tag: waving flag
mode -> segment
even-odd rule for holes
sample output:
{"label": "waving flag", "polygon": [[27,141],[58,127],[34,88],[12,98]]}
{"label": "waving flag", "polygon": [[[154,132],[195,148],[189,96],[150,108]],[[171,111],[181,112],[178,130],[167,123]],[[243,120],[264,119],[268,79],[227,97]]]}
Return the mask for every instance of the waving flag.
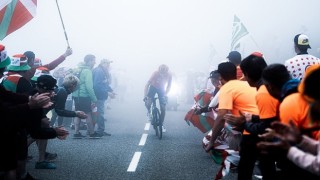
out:
{"label": "waving flag", "polygon": [[202,113],[204,114],[196,115],[194,112],[197,107],[204,107],[208,105],[209,105],[210,101],[211,101],[212,95],[210,92],[206,91],[202,91],[194,97],[195,102],[196,102],[192,107],[187,113],[184,119],[187,123],[189,125],[190,125],[189,121],[190,122],[197,128],[202,132],[205,133],[212,129],[212,128],[214,124],[214,112]]}
{"label": "waving flag", "polygon": [[3,40],[6,36],[20,28],[32,19],[36,14],[37,0],[1,0],[0,5],[0,40]]}
{"label": "waving flag", "polygon": [[249,33],[246,28],[242,23],[239,18],[235,15],[234,18],[233,26],[232,39],[231,46],[231,50],[237,50],[240,46],[240,39],[245,36]]}

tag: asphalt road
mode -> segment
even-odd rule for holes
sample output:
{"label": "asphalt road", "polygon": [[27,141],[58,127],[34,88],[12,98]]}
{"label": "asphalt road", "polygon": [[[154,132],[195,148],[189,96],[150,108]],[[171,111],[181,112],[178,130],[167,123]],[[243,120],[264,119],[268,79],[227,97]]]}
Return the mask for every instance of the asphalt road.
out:
{"label": "asphalt road", "polygon": [[[184,116],[189,106],[180,106],[178,111],[168,111],[165,120],[165,124],[167,132],[163,134],[162,141],[157,138],[152,127],[148,128],[148,121],[146,115],[146,111],[141,100],[136,102],[132,100],[121,103],[114,100],[110,103],[111,109],[107,109],[106,118],[107,116],[106,131],[113,135],[99,139],[72,139],[74,131],[70,129],[70,136],[64,141],[55,139],[49,141],[48,151],[58,153],[58,158],[54,161],[58,168],[54,170],[38,170],[33,168],[38,156],[36,147],[33,143],[29,149],[29,154],[34,157],[27,165],[28,172],[37,178],[45,180],[83,180],[132,179],[136,180],[171,179],[177,179],[192,180],[196,179],[205,180],[213,180],[220,166],[214,163],[207,153],[203,149],[201,143],[204,136],[199,130],[192,126],[188,126],[184,120]],[[231,173],[225,179],[227,180],[236,179],[236,174]],[[82,131],[83,135],[87,131]]]}

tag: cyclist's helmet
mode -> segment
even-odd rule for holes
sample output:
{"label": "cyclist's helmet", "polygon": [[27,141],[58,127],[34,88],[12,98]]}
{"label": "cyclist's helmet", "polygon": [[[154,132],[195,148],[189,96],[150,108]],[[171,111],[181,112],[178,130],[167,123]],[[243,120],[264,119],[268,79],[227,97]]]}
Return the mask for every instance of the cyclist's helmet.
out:
{"label": "cyclist's helmet", "polygon": [[161,65],[160,65],[158,70],[159,70],[160,73],[168,73],[169,69],[169,67],[167,65],[163,64]]}

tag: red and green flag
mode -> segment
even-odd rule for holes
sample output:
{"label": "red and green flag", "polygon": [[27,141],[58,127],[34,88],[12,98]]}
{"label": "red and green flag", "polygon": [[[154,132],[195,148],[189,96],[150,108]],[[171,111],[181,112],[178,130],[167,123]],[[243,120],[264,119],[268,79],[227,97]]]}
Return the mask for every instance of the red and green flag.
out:
{"label": "red and green flag", "polygon": [[6,36],[15,31],[23,26],[33,18],[36,14],[37,0],[1,0],[0,3],[0,40],[3,40]]}

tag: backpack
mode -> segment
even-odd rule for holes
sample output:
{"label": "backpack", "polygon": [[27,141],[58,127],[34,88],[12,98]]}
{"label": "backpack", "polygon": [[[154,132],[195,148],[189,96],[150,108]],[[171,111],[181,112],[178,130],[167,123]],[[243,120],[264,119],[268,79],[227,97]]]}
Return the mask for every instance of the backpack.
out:
{"label": "backpack", "polygon": [[80,80],[80,76],[83,69],[81,68],[75,68],[71,70],[71,74],[75,76]]}

